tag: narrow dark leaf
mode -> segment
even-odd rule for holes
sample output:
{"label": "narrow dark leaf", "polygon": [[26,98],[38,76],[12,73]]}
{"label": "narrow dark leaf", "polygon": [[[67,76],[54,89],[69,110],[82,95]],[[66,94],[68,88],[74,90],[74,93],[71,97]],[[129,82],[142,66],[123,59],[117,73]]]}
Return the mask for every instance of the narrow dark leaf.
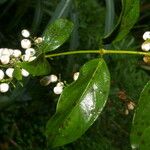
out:
{"label": "narrow dark leaf", "polygon": [[119,18],[117,23],[112,32],[107,35],[107,36],[103,38],[103,43],[105,44],[109,44],[114,41],[115,42],[122,40],[130,31],[132,27],[133,27],[137,20],[139,16],[140,10],[140,0],[122,0],[122,10]]}
{"label": "narrow dark leaf", "polygon": [[44,52],[48,52],[56,49],[64,43],[69,37],[73,29],[73,23],[65,19],[59,19],[55,21],[55,22],[48,26],[43,35],[43,41],[39,46],[39,50],[44,53]]}
{"label": "narrow dark leaf", "polygon": [[131,146],[137,148],[139,148],[140,140],[141,137],[145,129],[149,127],[150,125],[150,80],[146,85],[142,92],[141,91],[141,95],[139,101],[138,106],[135,112],[132,125],[131,136]]}
{"label": "narrow dark leaf", "polygon": [[52,22],[56,20],[57,19],[61,19],[59,18],[66,17],[68,15],[68,11],[71,5],[72,1],[73,0],[61,0],[59,4],[57,6],[57,8],[56,8],[54,13],[52,17],[50,22]]}
{"label": "narrow dark leaf", "polygon": [[109,91],[110,83],[110,75],[104,60],[102,59],[96,59],[88,62],[82,67],[80,71],[80,75],[77,81],[72,83],[72,84],[65,88],[61,96],[60,97],[57,107],[56,114],[48,121],[46,129],[46,134],[48,141],[49,146],[54,147],[61,146],[74,141],[85,133],[85,132],[94,122],[100,114],[104,107],[107,100]]}
{"label": "narrow dark leaf", "polygon": [[106,34],[110,33],[112,29],[114,26],[115,11],[114,8],[115,10],[114,5],[114,0],[105,0],[106,6],[106,10],[105,25],[105,34]]}
{"label": "narrow dark leaf", "polygon": [[32,32],[35,33],[39,27],[42,21],[43,14],[42,7],[42,1],[41,0],[37,0],[36,2],[35,13],[34,11],[34,16],[32,24]]}
{"label": "narrow dark leaf", "polygon": [[31,74],[34,76],[46,75],[49,74],[51,69],[50,70],[50,65],[46,59],[45,59],[44,55],[40,55],[38,58],[31,62],[23,62],[19,65],[24,69],[25,69]]}

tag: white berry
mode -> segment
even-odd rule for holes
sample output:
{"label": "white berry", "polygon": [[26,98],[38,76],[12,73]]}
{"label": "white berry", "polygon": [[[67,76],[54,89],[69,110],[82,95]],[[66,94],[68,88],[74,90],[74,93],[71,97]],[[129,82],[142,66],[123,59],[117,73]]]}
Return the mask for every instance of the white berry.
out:
{"label": "white berry", "polygon": [[36,59],[37,57],[35,56],[31,56],[28,61],[30,62]]}
{"label": "white berry", "polygon": [[21,57],[23,61],[29,61],[30,57],[29,55],[22,55],[22,57]]}
{"label": "white berry", "polygon": [[6,75],[11,78],[13,77],[14,68],[8,68],[6,71]]}
{"label": "white berry", "polygon": [[43,40],[43,38],[41,37],[37,37],[39,38],[36,38],[34,42],[38,44],[42,42]]}
{"label": "white berry", "polygon": [[0,79],[1,81],[4,77],[5,76],[3,70],[0,70]]}
{"label": "white berry", "polygon": [[9,49],[10,55],[10,56],[13,55],[14,51],[13,49]]}
{"label": "white berry", "polygon": [[132,102],[128,102],[128,105],[127,103],[128,110],[133,110],[135,106],[136,105]]}
{"label": "white berry", "polygon": [[53,82],[57,82],[58,79],[57,76],[52,74],[51,76],[50,74],[50,80],[53,84]]}
{"label": "white berry", "polygon": [[149,51],[150,49],[150,43],[146,43],[144,42],[141,47],[142,50],[145,51]]}
{"label": "white berry", "polygon": [[2,55],[0,58],[1,63],[4,64],[8,64],[10,60],[10,57],[7,55]]}
{"label": "white berry", "polygon": [[6,55],[10,56],[11,54],[9,49],[7,48],[2,48],[1,51],[1,57],[2,55]]}
{"label": "white berry", "polygon": [[25,39],[21,40],[21,46],[23,49],[27,49],[31,47],[31,41],[28,39]]}
{"label": "white berry", "polygon": [[150,39],[150,31],[148,31],[143,34],[143,39],[145,40]]}
{"label": "white berry", "polygon": [[56,86],[58,87],[62,87],[63,88],[64,87],[64,83],[62,82],[58,82]]}
{"label": "white berry", "polygon": [[27,70],[23,69],[21,70],[21,74],[25,77],[29,76],[29,72]]}
{"label": "white berry", "polygon": [[1,83],[0,86],[0,92],[4,93],[8,91],[9,89],[9,85],[6,83]]}
{"label": "white berry", "polygon": [[21,51],[16,49],[17,50],[14,50],[12,55],[17,58],[21,56]]}
{"label": "white berry", "polygon": [[28,30],[24,29],[24,31],[23,29],[21,33],[23,37],[28,38],[30,36],[30,32]]}
{"label": "white berry", "polygon": [[75,72],[77,73],[74,73],[73,78],[75,82],[77,80],[79,76],[79,72]]}
{"label": "white berry", "polygon": [[31,48],[27,48],[29,49],[26,49],[25,54],[27,55],[34,56],[36,52],[35,53],[35,49]]}
{"label": "white berry", "polygon": [[129,110],[127,108],[125,111],[125,115],[128,115],[129,114]]}
{"label": "white berry", "polygon": [[62,87],[56,86],[56,88],[55,86],[53,90],[54,92],[54,93],[58,95],[62,93],[63,89]]}

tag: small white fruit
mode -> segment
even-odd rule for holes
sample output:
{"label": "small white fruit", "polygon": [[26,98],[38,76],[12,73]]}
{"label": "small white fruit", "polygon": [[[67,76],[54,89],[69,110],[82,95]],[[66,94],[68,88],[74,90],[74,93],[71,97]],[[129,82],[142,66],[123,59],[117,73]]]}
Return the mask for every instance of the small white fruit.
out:
{"label": "small white fruit", "polygon": [[16,49],[17,50],[14,50],[12,55],[17,58],[21,56],[21,51]]}
{"label": "small white fruit", "polygon": [[144,55],[143,60],[145,63],[150,64],[150,57],[149,56],[145,56]]}
{"label": "small white fruit", "polygon": [[129,114],[129,110],[127,108],[125,111],[125,115],[128,115]]}
{"label": "small white fruit", "polygon": [[143,39],[145,40],[150,39],[150,31],[146,31],[143,35]]}
{"label": "small white fruit", "polygon": [[0,70],[0,79],[1,81],[4,77],[5,76],[3,70]]}
{"label": "small white fruit", "polygon": [[64,87],[64,83],[62,82],[58,82],[56,86],[58,87],[62,87],[63,88]]}
{"label": "small white fruit", "polygon": [[10,60],[10,57],[7,55],[2,55],[0,58],[1,63],[4,64],[8,64]]}
{"label": "small white fruit", "polygon": [[31,56],[28,61],[30,62],[36,59],[37,57],[35,56]]}
{"label": "small white fruit", "polygon": [[13,55],[14,51],[13,49],[9,49],[10,55],[10,56]]}
{"label": "small white fruit", "polygon": [[135,108],[135,104],[132,102],[128,102],[127,106],[128,108],[128,110],[133,110]]}
{"label": "small white fruit", "polygon": [[142,50],[145,51],[149,51],[150,49],[150,43],[148,42],[144,42],[141,47]]}
{"label": "small white fruit", "polygon": [[41,37],[37,37],[39,38],[36,38],[34,42],[38,44],[42,42],[43,40],[43,38]]}
{"label": "small white fruit", "polygon": [[29,72],[27,70],[23,69],[21,70],[21,74],[25,77],[29,76]]}
{"label": "small white fruit", "polygon": [[10,56],[11,54],[9,49],[7,48],[2,48],[1,51],[1,57],[2,55],[6,55]]}
{"label": "small white fruit", "polygon": [[79,72],[75,72],[77,73],[74,73],[73,78],[75,82],[77,80],[79,76]]}
{"label": "small white fruit", "polygon": [[22,55],[22,57],[21,57],[23,61],[29,61],[30,57],[29,55]]}
{"label": "small white fruit", "polygon": [[6,71],[6,75],[11,78],[13,77],[14,68],[8,68]]}
{"label": "small white fruit", "polygon": [[57,76],[52,74],[51,76],[50,74],[50,80],[53,84],[53,82],[57,82],[58,79]]}
{"label": "small white fruit", "polygon": [[31,47],[31,41],[28,39],[25,39],[21,40],[21,46],[23,49],[27,49]]}
{"label": "small white fruit", "polygon": [[36,52],[35,49],[31,48],[27,48],[29,49],[26,49],[25,54],[30,56],[34,56]]}
{"label": "small white fruit", "polygon": [[1,83],[0,86],[0,92],[4,93],[8,91],[9,89],[9,85],[6,83]]}
{"label": "small white fruit", "polygon": [[55,86],[53,90],[54,92],[54,93],[58,95],[62,93],[63,89],[62,87],[56,86],[56,88]]}
{"label": "small white fruit", "polygon": [[24,29],[24,31],[23,29],[21,33],[22,35],[22,36],[26,38],[30,36],[30,32],[26,29]]}

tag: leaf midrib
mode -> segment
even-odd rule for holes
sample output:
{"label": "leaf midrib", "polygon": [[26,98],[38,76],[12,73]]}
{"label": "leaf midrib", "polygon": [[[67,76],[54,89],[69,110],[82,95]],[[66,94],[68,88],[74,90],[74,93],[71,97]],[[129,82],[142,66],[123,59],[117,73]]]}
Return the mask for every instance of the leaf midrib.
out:
{"label": "leaf midrib", "polygon": [[[98,64],[92,76],[85,89],[80,97],[78,102],[76,104],[66,116],[63,121],[64,122],[67,120],[74,110],[79,104],[80,103],[82,98],[86,92],[88,88],[92,81],[93,75],[94,77],[98,69],[104,62],[102,59],[100,60],[99,60]],[[57,113],[57,112],[56,111],[56,113]]]}

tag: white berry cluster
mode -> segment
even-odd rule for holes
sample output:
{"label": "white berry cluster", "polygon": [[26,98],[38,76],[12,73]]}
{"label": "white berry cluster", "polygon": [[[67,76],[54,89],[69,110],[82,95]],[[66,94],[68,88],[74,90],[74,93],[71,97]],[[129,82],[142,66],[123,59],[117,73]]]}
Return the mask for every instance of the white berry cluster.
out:
{"label": "white berry cluster", "polygon": [[[146,31],[143,35],[143,39],[145,40],[143,44],[142,43],[141,48],[143,51],[148,51],[146,52],[150,51],[150,31]],[[143,60],[146,64],[150,64],[150,56],[145,56],[144,55]]]}
{"label": "white berry cluster", "polygon": [[57,83],[53,90],[55,94],[59,95],[60,94],[62,93],[64,85],[64,83],[60,81],[58,81],[58,77],[56,75],[52,74],[51,75],[43,77],[40,81],[41,85],[46,86],[47,86],[51,83],[56,83],[57,81]]}
{"label": "white berry cluster", "polygon": [[[51,75],[43,77],[40,81],[41,85],[46,86],[47,86],[51,83],[56,83],[57,82],[56,86],[53,88],[53,92],[57,95],[59,95],[63,92],[64,84],[64,83],[60,81],[56,75],[52,74]],[[75,82],[77,80],[79,76],[79,72],[76,72],[75,74],[74,72],[73,79]]]}
{"label": "white berry cluster", "polygon": [[[28,30],[24,29],[21,33],[24,39],[21,40],[21,47],[25,50],[14,49],[4,48],[0,48],[0,93],[4,93],[8,91],[9,89],[9,85],[11,82],[13,78],[14,68],[15,64],[17,64],[17,62],[24,62],[22,61],[30,62],[37,58],[36,57],[35,55],[36,53],[35,49],[31,47],[32,45],[32,43],[30,39],[30,32]],[[21,71],[22,76],[27,77],[29,74],[29,72],[22,68]],[[38,43],[42,42],[42,38],[36,38],[34,42],[34,43],[38,44]]]}
{"label": "white berry cluster", "polygon": [[144,42],[141,46],[141,49],[144,51],[149,51],[150,49],[150,31],[146,31],[143,35]]}
{"label": "white berry cluster", "polygon": [[[0,48],[0,93],[4,93],[8,91],[9,89],[9,85],[13,78],[14,66],[17,61],[19,61],[22,54],[22,52],[20,50],[16,49]],[[21,70],[22,76],[23,76],[27,77],[29,74],[26,70],[22,68]]]}
{"label": "white berry cluster", "polygon": [[36,57],[36,55],[35,57],[36,52],[34,48],[31,48],[32,44],[31,40],[29,39],[30,37],[30,32],[28,30],[24,29],[24,31],[23,29],[21,33],[24,38],[24,39],[21,40],[21,46],[24,50],[25,48],[25,54],[21,56],[23,57],[21,57],[23,61],[31,62],[32,61],[37,58]]}

